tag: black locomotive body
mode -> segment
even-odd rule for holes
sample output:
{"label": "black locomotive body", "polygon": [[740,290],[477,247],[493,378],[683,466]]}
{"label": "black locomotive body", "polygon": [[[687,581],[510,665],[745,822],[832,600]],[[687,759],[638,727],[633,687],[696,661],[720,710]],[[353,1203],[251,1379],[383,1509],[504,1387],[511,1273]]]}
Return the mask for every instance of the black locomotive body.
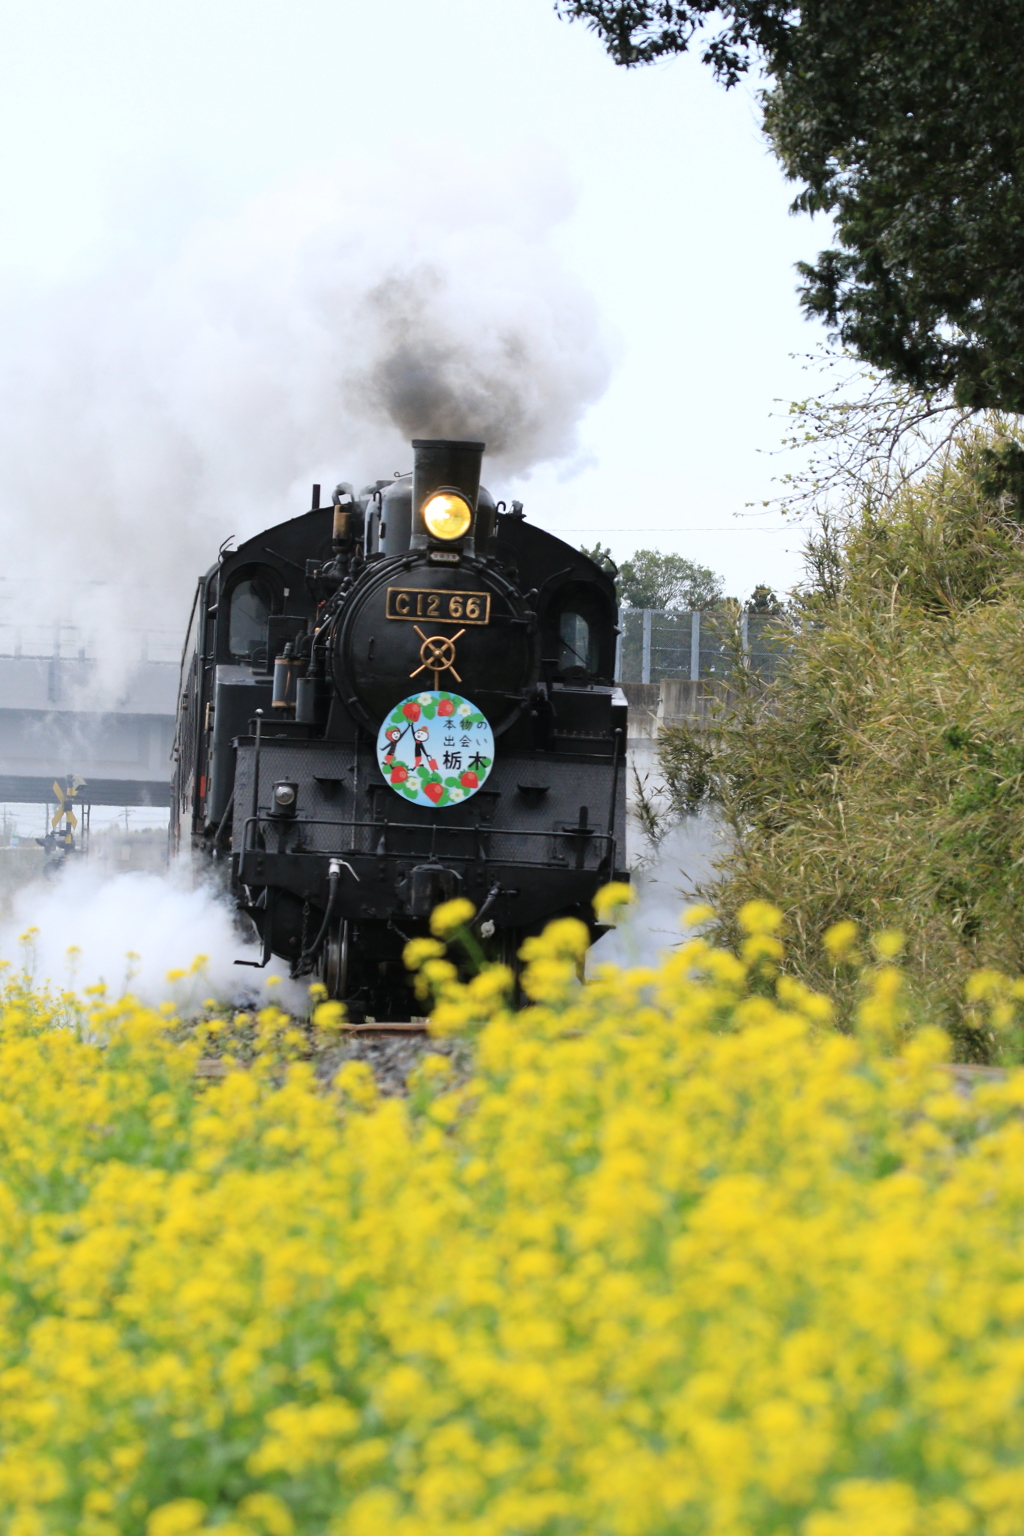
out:
{"label": "black locomotive body", "polygon": [[250,916],[263,942],[263,963],[278,955],[296,976],[315,973],[353,1016],[402,1019],[413,1004],[400,957],[407,938],[425,932],[434,906],[459,895],[477,907],[476,929],[489,953],[512,963],[524,936],[558,915],[576,914],[594,930],[590,901],[598,886],[624,877],[626,700],[613,681],[617,617],[614,583],[587,556],[526,521],[517,503],[506,513],[479,484],[483,444],[414,442],[414,472],[356,492],[341,484],[330,507],[313,509],[226,552],[200,581],[183,658],[172,804],[172,841],[224,866],[238,907]]}

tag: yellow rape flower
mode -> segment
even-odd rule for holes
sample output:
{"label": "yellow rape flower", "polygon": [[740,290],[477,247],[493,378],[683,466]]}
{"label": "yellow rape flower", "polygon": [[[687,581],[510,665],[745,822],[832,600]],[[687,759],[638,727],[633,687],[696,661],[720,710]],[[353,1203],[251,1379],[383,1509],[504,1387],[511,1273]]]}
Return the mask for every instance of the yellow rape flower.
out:
{"label": "yellow rape flower", "polygon": [[335,1076],[333,1082],[335,1088],[354,1104],[362,1108],[368,1108],[376,1102],[377,1096],[376,1082],[372,1070],[365,1061],[351,1060],[344,1063]]}
{"label": "yellow rape flower", "polygon": [[434,938],[422,937],[410,940],[405,946],[403,952],[403,961],[408,970],[417,970],[427,959],[440,958],[445,954],[445,945]]}
{"label": "yellow rape flower", "polygon": [[200,1529],[205,1519],[206,1506],[202,1501],[192,1498],[179,1498],[164,1504],[150,1513],[146,1525],[146,1536],[189,1536]]}
{"label": "yellow rape flower", "polygon": [[1000,972],[991,968],[981,968],[971,974],[967,980],[965,987],[965,999],[970,1002],[988,1001],[1006,991],[1010,981]]}
{"label": "yellow rape flower", "polygon": [[[195,1070],[210,1024],[189,1031],[169,1012],[34,990],[23,973],[0,982],[0,1395],[0,1530],[13,1536],[362,1536],[614,1531],[626,1536],[755,1531],[844,1536],[1017,1536],[1024,1485],[1019,1379],[1024,1353],[1024,1268],[1020,1240],[1024,1072],[964,1086],[946,1068],[950,1040],[932,1024],[910,1030],[903,974],[891,963],[868,967],[860,983],[856,1033],[830,1030],[831,1004],[785,968],[776,914],[752,913],[738,953],[692,937],[659,964],[577,978],[587,929],[567,919],[523,944],[525,1007],[509,1009],[510,972],[499,966],[464,983],[434,938],[417,963],[437,995],[430,1030],[461,1035],[450,1055],[422,1054],[405,1096],[393,1090],[407,1040],[389,1049],[379,1085],[369,1060],[347,1060],[328,1086],[303,1034],[279,1007],[225,1018],[215,1038],[237,1049],[238,1069],[200,1079]],[[973,979],[967,1004],[1004,1044],[1024,987],[993,971]]]}
{"label": "yellow rape flower", "polygon": [[776,933],[782,924],[783,914],[779,908],[768,902],[754,899],[743,904],[737,914],[737,920],[742,931],[749,935],[771,935]]}
{"label": "yellow rape flower", "polygon": [[858,928],[855,922],[843,920],[830,926],[824,933],[822,942],[830,958],[836,963],[845,960],[850,956],[858,936]]}
{"label": "yellow rape flower", "polygon": [[635,903],[637,898],[634,888],[624,882],[611,882],[597,891],[592,902],[595,913],[599,921],[606,922],[613,918],[619,909]]}
{"label": "yellow rape flower", "polygon": [[681,917],[681,926],[696,927],[712,919],[715,915],[715,909],[707,903],[699,902],[689,904],[684,908]]}
{"label": "yellow rape flower", "polygon": [[268,1536],[292,1536],[295,1528],[293,1519],[287,1506],[281,1498],[272,1492],[263,1491],[247,1495],[239,1502],[238,1513],[247,1521],[251,1521]]}
{"label": "yellow rape flower", "polygon": [[585,954],[590,941],[589,931],[580,920],[571,917],[555,920],[548,925],[540,936],[527,938],[520,950],[521,957],[528,962],[565,957],[582,958]]}
{"label": "yellow rape flower", "polygon": [[430,925],[432,934],[439,939],[449,938],[471,921],[475,914],[475,906],[465,898],[456,898],[437,906],[431,914]]}
{"label": "yellow rape flower", "polygon": [[312,1019],[314,1026],[325,1033],[336,1032],[343,1026],[346,1016],[345,1005],[336,1000],[322,1001],[314,1009]]}

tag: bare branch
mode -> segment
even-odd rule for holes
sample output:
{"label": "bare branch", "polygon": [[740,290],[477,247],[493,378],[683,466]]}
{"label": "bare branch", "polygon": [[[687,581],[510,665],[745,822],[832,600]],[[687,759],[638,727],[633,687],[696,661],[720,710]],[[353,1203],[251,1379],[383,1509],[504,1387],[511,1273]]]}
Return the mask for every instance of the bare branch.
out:
{"label": "bare branch", "polygon": [[764,504],[796,519],[824,511],[834,518],[843,518],[843,508],[867,502],[882,507],[945,454],[966,425],[977,417],[995,422],[992,416],[957,404],[951,394],[925,396],[865,368],[851,352],[824,350],[806,357],[806,367],[843,373],[832,386],[813,396],[790,403],[786,415],[793,427],[777,452],[807,451],[806,466],[775,478],[782,491]]}

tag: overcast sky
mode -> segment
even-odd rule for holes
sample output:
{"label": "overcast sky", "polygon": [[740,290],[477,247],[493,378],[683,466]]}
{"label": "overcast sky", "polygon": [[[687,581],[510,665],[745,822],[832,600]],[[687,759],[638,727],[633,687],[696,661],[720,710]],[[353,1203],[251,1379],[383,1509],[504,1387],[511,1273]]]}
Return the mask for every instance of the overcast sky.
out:
{"label": "overcast sky", "polygon": [[[742,596],[761,580],[786,589],[797,576],[800,539],[775,512],[735,517],[770,496],[782,462],[770,456],[785,431],[776,402],[811,392],[814,382],[789,355],[811,350],[821,333],[799,316],[793,265],[826,243],[826,229],[786,213],[791,192],[763,144],[752,90],[723,91],[694,57],[631,73],[615,68],[590,33],[557,20],[547,0],[245,0],[104,0],[0,5],[0,300],[58,312],[69,291],[136,263],[158,271],[202,228],[228,220],[249,229],[247,207],[318,177],[380,176],[379,222],[394,231],[408,206],[411,248],[433,192],[451,210],[483,194],[500,206],[508,177],[522,238],[525,177],[540,185],[538,219],[571,278],[593,296],[601,346],[612,364],[607,390],[580,415],[577,448],[519,480],[486,476],[496,494],[521,496],[531,518],[576,543],[601,539],[621,559],[642,545],[678,551],[725,574],[728,590]],[[307,466],[293,463],[279,489],[281,518],[303,509],[293,481],[351,473],[340,428],[336,462],[319,440]],[[41,508],[38,536],[56,554],[60,521],[75,506],[75,485],[62,508]],[[237,520],[233,511],[209,522],[209,558]],[[266,424],[250,418],[243,431],[260,433]]]}

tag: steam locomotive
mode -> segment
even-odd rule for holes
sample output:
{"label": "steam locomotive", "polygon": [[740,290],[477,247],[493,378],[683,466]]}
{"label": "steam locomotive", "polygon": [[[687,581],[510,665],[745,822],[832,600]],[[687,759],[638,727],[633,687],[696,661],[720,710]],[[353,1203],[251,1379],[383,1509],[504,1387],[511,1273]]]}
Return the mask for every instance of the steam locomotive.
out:
{"label": "steam locomotive", "polygon": [[360,490],[341,482],[325,508],[314,485],[311,509],[220,555],[198,584],[182,660],[172,798],[172,842],[221,867],[238,908],[256,926],[265,966],[274,955],[288,963],[292,976],[316,975],[353,1018],[408,1019],[412,999],[401,957],[408,938],[426,932],[433,907],[459,894],[476,905],[475,930],[487,953],[512,965],[524,937],[557,915],[577,915],[596,933],[590,901],[597,887],[624,877],[626,699],[613,682],[618,610],[612,578],[584,554],[525,520],[521,503],[496,503],[480,482],[483,443],[422,439],[413,443],[414,470]]}

